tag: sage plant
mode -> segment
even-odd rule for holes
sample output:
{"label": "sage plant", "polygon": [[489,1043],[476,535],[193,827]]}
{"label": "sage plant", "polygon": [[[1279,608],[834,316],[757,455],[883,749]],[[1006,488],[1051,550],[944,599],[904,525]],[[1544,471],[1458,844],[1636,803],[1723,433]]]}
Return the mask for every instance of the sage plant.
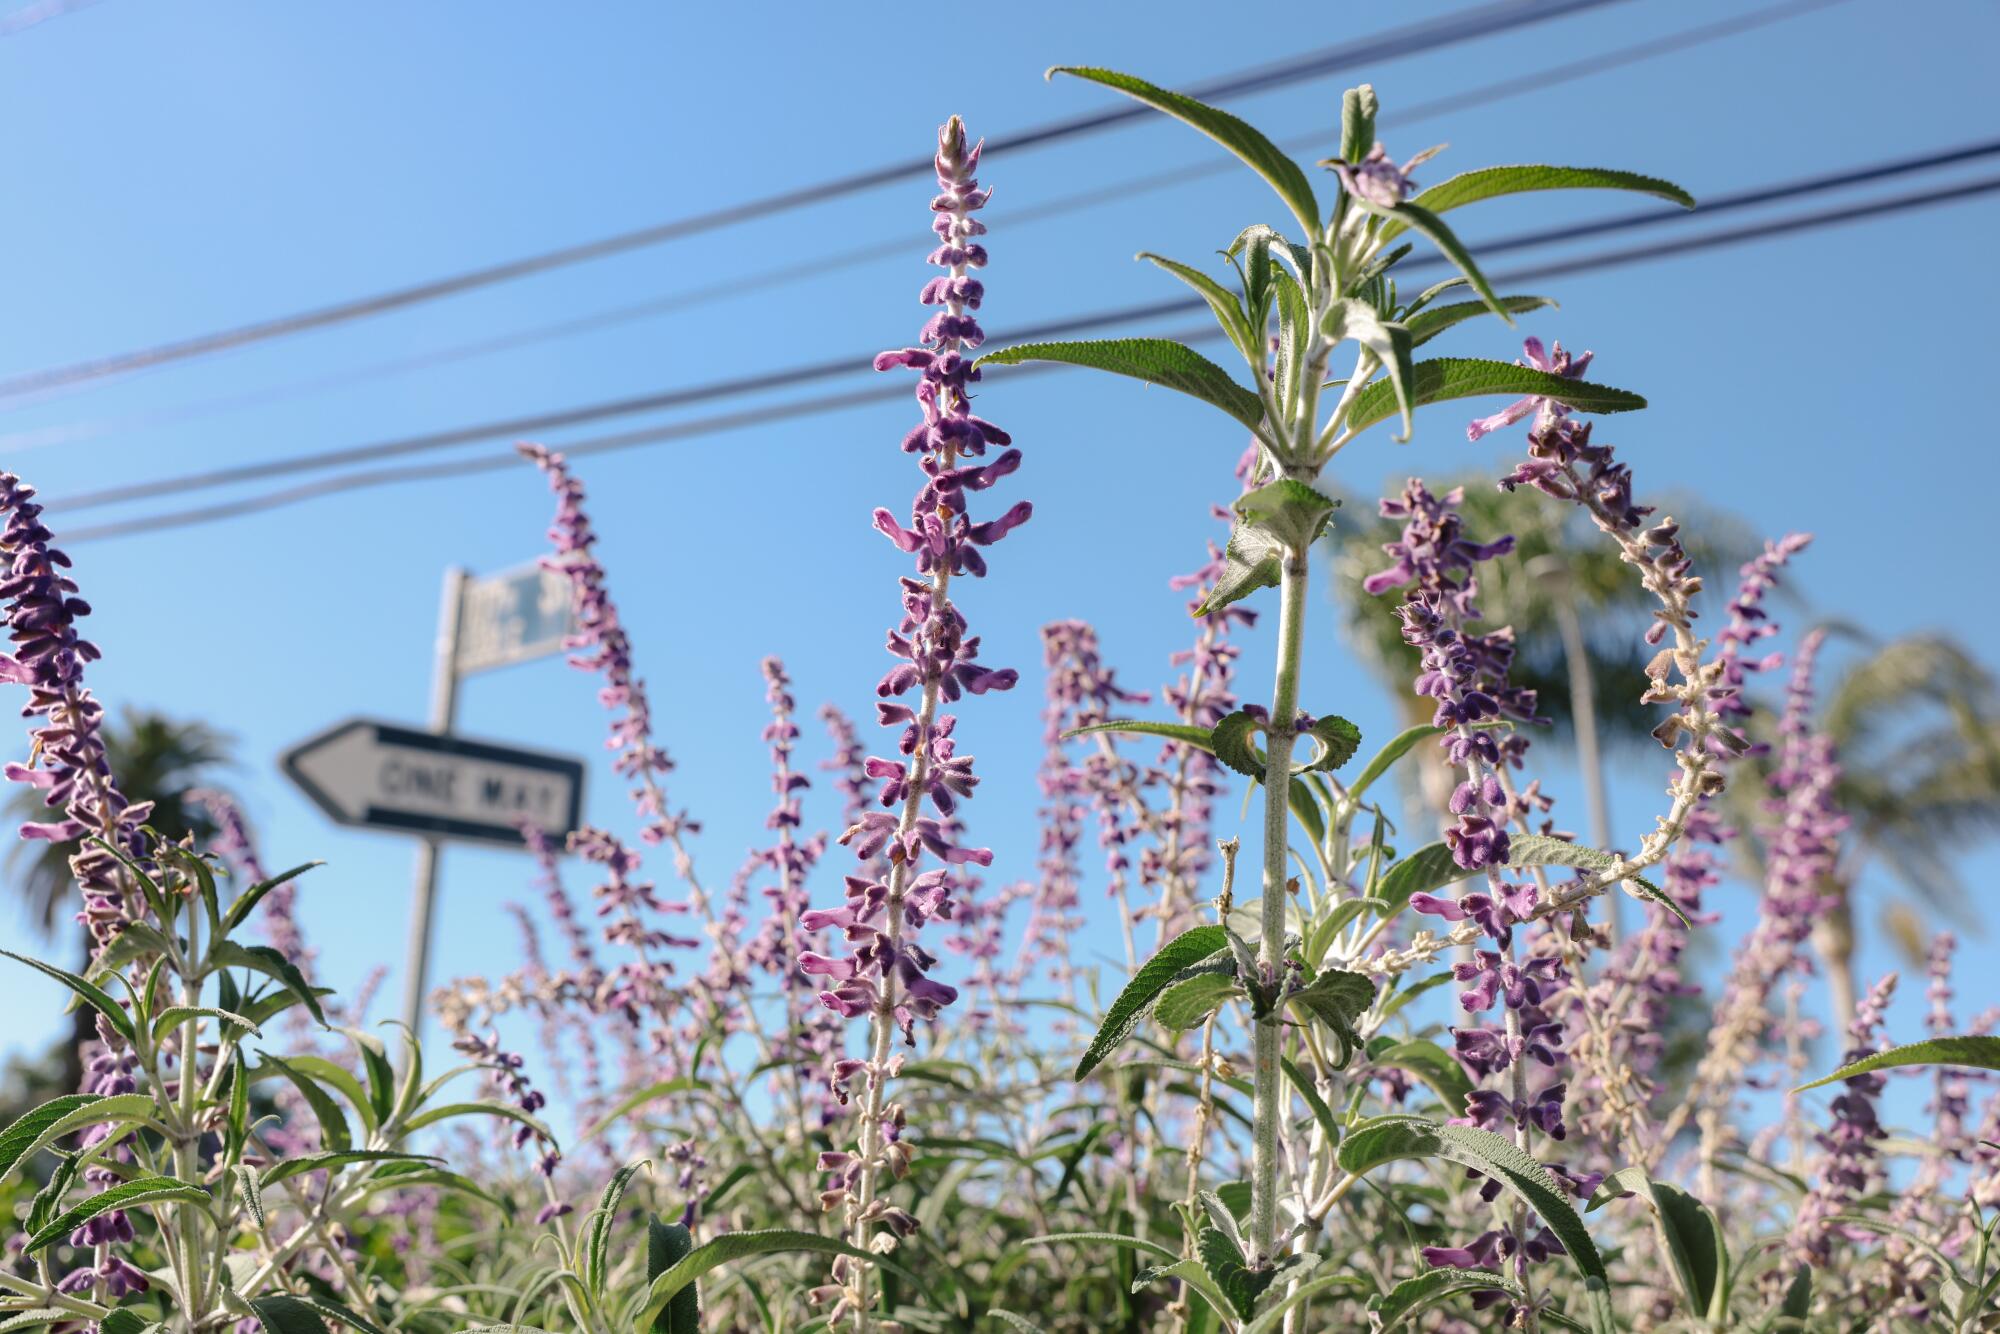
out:
{"label": "sage plant", "polygon": [[[977,783],[970,756],[957,753],[956,716],[940,711],[961,697],[1012,688],[1019,676],[977,662],[979,643],[952,597],[953,578],[987,573],[982,551],[1031,517],[1026,500],[983,522],[970,517],[970,499],[1016,471],[1022,458],[1005,431],[972,413],[970,388],[980,377],[968,354],[985,340],[976,316],[985,292],[974,271],[986,266],[985,228],[976,215],[989,198],[976,179],[980,149],[955,116],[939,129],[934,165],[940,193],[931,202],[937,244],[928,260],[945,272],[923,286],[919,302],[938,309],[923,327],[919,346],[879,354],[875,369],[915,369],[921,420],[902,441],[924,477],[905,528],[888,509],[875,510],[874,525],[915,562],[914,574],[901,577],[903,617],[888,635],[888,650],[898,661],[877,685],[879,722],[897,733],[897,759],[868,758],[865,771],[880,781],[879,810],[867,812],[840,837],[866,867],[880,853],[890,862],[885,880],[849,875],[844,906],[806,914],[802,927],[841,931],[849,949],[838,957],[804,950],[798,966],[831,984],[820,998],[836,1014],[869,1022],[865,1057],[836,1060],[832,1083],[843,1099],[859,1092],[855,1148],[823,1154],[820,1165],[832,1176],[822,1205],[839,1211],[856,1250],[885,1255],[916,1227],[916,1216],[885,1199],[887,1178],[902,1178],[909,1160],[903,1107],[889,1097],[889,1084],[901,1067],[895,1039],[914,1046],[916,1021],[933,1019],[957,998],[956,989],[929,976],[937,957],[915,939],[928,920],[952,917],[955,867],[991,864],[992,852],[956,842],[946,824]],[[818,1298],[830,1304],[827,1321],[867,1329],[873,1313],[869,1265],[842,1255]]]}
{"label": "sage plant", "polygon": [[[1311,551],[1336,509],[1318,480],[1335,458],[1373,425],[1398,417],[1408,440],[1414,407],[1441,399],[1513,390],[1539,404],[1556,396],[1582,410],[1620,410],[1643,402],[1535,365],[1499,370],[1494,363],[1414,362],[1414,348],[1470,317],[1488,311],[1505,320],[1544,301],[1496,295],[1449,227],[1425,201],[1410,173],[1433,154],[1421,152],[1399,167],[1375,137],[1376,97],[1366,85],[1345,94],[1331,208],[1323,211],[1307,174],[1253,128],[1224,112],[1131,76],[1101,69],[1057,69],[1126,94],[1191,125],[1233,153],[1271,185],[1301,231],[1289,237],[1263,225],[1246,228],[1225,250],[1238,290],[1185,263],[1142,254],[1202,294],[1247,370],[1248,385],[1188,347],[1162,339],[1026,344],[984,358],[1002,365],[1041,359],[1090,366],[1180,389],[1220,409],[1253,434],[1255,487],[1233,504],[1234,524],[1222,567],[1197,613],[1214,613],[1266,587],[1278,587],[1276,670],[1268,706],[1234,711],[1203,737],[1222,761],[1260,782],[1264,789],[1258,938],[1254,947],[1220,927],[1182,954],[1228,950],[1254,1013],[1252,1073],[1254,1112],[1250,1213],[1237,1260],[1255,1274],[1271,1274],[1291,1234],[1281,1228],[1280,1161],[1289,1090],[1281,1073],[1289,996],[1348,986],[1340,977],[1302,979],[1288,951],[1289,843],[1293,787],[1300,771],[1328,771],[1347,761],[1360,741],[1352,724],[1302,709]],[[1504,167],[1448,182],[1446,206],[1548,184],[1637,188],[1691,203],[1672,185],[1622,174]],[[1460,268],[1477,301],[1433,306],[1459,279],[1410,297],[1400,294],[1393,271],[1412,246],[1392,244],[1407,232],[1427,239]],[[1467,858],[1505,858],[1499,830],[1465,844]],[[1328,1001],[1328,1018],[1346,1049],[1342,1002]],[[1339,378],[1332,368],[1337,353],[1352,359]],[[1176,958],[1171,942],[1158,959]],[[1303,737],[1308,754],[1294,763]]]}

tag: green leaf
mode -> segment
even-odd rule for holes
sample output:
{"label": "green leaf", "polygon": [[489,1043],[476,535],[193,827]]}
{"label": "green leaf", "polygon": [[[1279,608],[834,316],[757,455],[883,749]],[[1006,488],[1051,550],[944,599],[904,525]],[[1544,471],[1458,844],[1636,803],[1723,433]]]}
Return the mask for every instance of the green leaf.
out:
{"label": "green leaf", "polygon": [[622,1166],[608,1181],[595,1208],[584,1222],[582,1262],[582,1276],[589,1291],[600,1301],[606,1296],[605,1285],[609,1267],[610,1238],[617,1223],[618,1209],[631,1179],[649,1160],[642,1159]]}
{"label": "green leaf", "polygon": [[1337,1045],[1333,1058],[1336,1068],[1345,1068],[1359,1042],[1354,1025],[1373,1002],[1375,993],[1374,982],[1364,975],[1339,969],[1325,969],[1318,973],[1308,985],[1288,998],[1293,1003],[1301,1006],[1323,1023],[1333,1034]]}
{"label": "green leaf", "polygon": [[1150,1007],[1184,970],[1209,958],[1227,947],[1226,929],[1216,924],[1192,928],[1165,944],[1129,981],[1113,1002],[1097,1032],[1076,1067],[1073,1078],[1081,1082],[1128,1037]]}
{"label": "green leaf", "polygon": [[1438,842],[1425,846],[1394,863],[1383,875],[1377,887],[1377,896],[1399,909],[1407,903],[1412,894],[1431,891],[1471,877],[1480,873],[1457,866],[1448,845]]}
{"label": "green leaf", "polygon": [[1224,765],[1238,773],[1261,780],[1266,772],[1262,756],[1250,738],[1261,729],[1261,724],[1247,710],[1239,709],[1220,719],[1213,729],[1211,752]]}
{"label": "green leaf", "polygon": [[261,1185],[257,1169],[251,1165],[238,1163],[232,1166],[229,1172],[236,1178],[239,1194],[246,1212],[255,1228],[261,1231],[267,1226],[267,1216],[262,1196]]}
{"label": "green leaf", "polygon": [[1216,1285],[1199,1260],[1187,1259],[1166,1265],[1141,1268],[1135,1275],[1131,1290],[1136,1293],[1153,1284],[1163,1281],[1177,1281],[1197,1294],[1220,1316],[1234,1316],[1233,1305],[1228,1298]]}
{"label": "green leaf", "polygon": [[373,1103],[361,1083],[349,1069],[326,1058],[308,1053],[289,1057],[289,1063],[294,1070],[340,1093],[353,1108],[368,1131],[372,1132],[377,1126]]}
{"label": "green leaf", "polygon": [[1232,974],[1213,972],[1192,976],[1169,986],[1154,1005],[1154,1018],[1163,1026],[1177,1033],[1199,1027],[1229,999],[1240,991]]}
{"label": "green leaf", "polygon": [[94,958],[86,972],[87,979],[95,982],[119,971],[131,962],[152,954],[167,955],[174,945],[165,934],[149,922],[129,922],[122,927],[117,937]]}
{"label": "green leaf", "polygon": [[1364,84],[1344,91],[1342,101],[1341,130],[1341,156],[1346,163],[1359,163],[1370,153],[1376,141],[1376,124],[1379,102],[1372,85]]}
{"label": "green leaf", "polygon": [[1612,1198],[1638,1194],[1646,1200],[1654,1219],[1657,1241],[1686,1298],[1690,1312],[1699,1317],[1720,1318],[1728,1284],[1729,1260],[1719,1218],[1701,1202],[1677,1186],[1653,1180],[1642,1166],[1624,1168],[1605,1179],[1586,1205],[1586,1212],[1594,1211]]}
{"label": "green leaf", "polygon": [[898,1268],[839,1239],[791,1229],[768,1229],[724,1234],[700,1246],[654,1277],[634,1322],[635,1334],[651,1334],[658,1317],[676,1295],[697,1282],[701,1277],[721,1265],[752,1256],[777,1252],[808,1252],[855,1257],[893,1270]]}
{"label": "green leaf", "polygon": [[[1420,346],[1467,320],[1491,313],[1491,309],[1482,302],[1464,302],[1428,309],[1407,317],[1405,321],[1412,347]],[[1525,314],[1541,308],[1557,306],[1556,302],[1548,298],[1524,295],[1512,295],[1499,298],[1499,304],[1513,314]]]}
{"label": "green leaf", "polygon": [[1282,576],[1283,547],[1264,530],[1237,517],[1232,520],[1231,532],[1225,547],[1223,569],[1203,600],[1191,613],[1196,618],[1208,616],[1262,588],[1279,586]]}
{"label": "green leaf", "polygon": [[261,900],[273,890],[324,864],[320,861],[308,861],[277,876],[260,882],[247,889],[232,902],[222,916],[222,935],[230,934],[245,921]]}
{"label": "green leaf", "polygon": [[25,1248],[30,1254],[62,1239],[86,1221],[111,1210],[165,1203],[207,1204],[211,1200],[206,1192],[195,1186],[164,1176],[152,1176],[114,1184],[52,1220],[30,1236]]}
{"label": "green leaf", "polygon": [[1239,384],[1220,366],[1176,341],[1158,338],[1124,338],[1116,339],[1026,343],[980,356],[977,366],[1014,365],[1037,361],[1083,366],[1135,378],[1196,397],[1220,409],[1254,432],[1263,420],[1263,405],[1257,394]]}
{"label": "green leaf", "polygon": [[1235,502],[1231,534],[1224,554],[1224,570],[1204,600],[1192,613],[1195,617],[1207,616],[1259,589],[1280,584],[1283,560],[1289,552],[1303,553],[1324,529],[1338,503],[1297,480],[1284,479],[1254,491]]}
{"label": "green leaf", "polygon": [[[253,1001],[234,1007],[261,1026],[279,1014],[301,1003],[301,997],[287,990],[277,988]],[[333,987],[310,987],[310,994],[316,999],[323,999],[336,993]],[[222,979],[228,979],[231,975],[225,971],[217,975]]]}
{"label": "green leaf", "polygon": [[1446,729],[1428,725],[1418,725],[1407,729],[1391,739],[1374,755],[1348,789],[1349,800],[1357,802],[1362,794],[1403,756],[1419,742],[1427,738],[1441,735]]}
{"label": "green leaf", "polygon": [[581,1136],[578,1142],[583,1143],[596,1138],[619,1119],[648,1104],[677,1093],[705,1091],[710,1087],[707,1082],[688,1076],[679,1076],[640,1089],[629,1095]]}
{"label": "green leaf", "polygon": [[[1438,358],[1415,363],[1410,396],[1415,407],[1448,400],[1491,395],[1548,396],[1581,413],[1612,413],[1644,409],[1646,402],[1640,395],[1511,363],[1479,358]],[[1358,391],[1348,409],[1347,428],[1356,431],[1395,416],[1397,408],[1393,386],[1380,380]]]}
{"label": "green leaf", "polygon": [[1256,129],[1231,114],[1129,75],[1101,68],[1057,66],[1049,74],[1066,74],[1099,83],[1143,102],[1192,126],[1229,150],[1266,180],[1283,200],[1309,238],[1316,237],[1322,228],[1318,205],[1306,173]]}
{"label": "green leaf", "polygon": [[1793,1092],[1802,1092],[1885,1068],[1937,1065],[2000,1070],[2000,1036],[1953,1036],[1935,1038],[1878,1052],[1847,1065],[1820,1079],[1798,1086]]}
{"label": "green leaf", "polygon": [[1441,1267],[1432,1269],[1400,1283],[1370,1305],[1384,1332],[1453,1294],[1497,1289],[1508,1293],[1518,1301],[1526,1302],[1526,1295],[1516,1282],[1498,1273],[1484,1270]]}
{"label": "green leaf", "polygon": [[[655,1215],[648,1220],[646,1276],[649,1284],[688,1256],[693,1248],[692,1233],[681,1223],[665,1224]],[[652,1327],[653,1334],[699,1334],[700,1305],[697,1283],[691,1285],[670,1299],[655,1318]]]}
{"label": "green leaf", "polygon": [[312,1292],[296,1294],[296,1300],[317,1314],[336,1323],[347,1326],[364,1334],[391,1334],[382,1325],[331,1299]]}
{"label": "green leaf", "polygon": [[1370,1045],[1369,1059],[1371,1064],[1399,1069],[1414,1075],[1436,1094],[1452,1116],[1465,1114],[1465,1100],[1473,1091],[1473,1084],[1458,1061],[1436,1043],[1425,1039],[1416,1039],[1399,1042],[1379,1039]]}
{"label": "green leaf", "polygon": [[1340,1128],[1331,1111],[1311,1079],[1289,1057],[1280,1056],[1281,1069],[1305,1102],[1329,1144],[1337,1143],[1341,1136]]}
{"label": "green leaf", "polygon": [[1413,433],[1412,408],[1409,393],[1414,374],[1412,355],[1415,343],[1410,330],[1402,324],[1383,320],[1372,306],[1356,298],[1338,300],[1330,307],[1322,331],[1335,342],[1348,337],[1369,350],[1388,373],[1388,381],[1402,417],[1403,433],[1395,438],[1398,442],[1407,442]]}
{"label": "green leaf", "polygon": [[1362,735],[1358,727],[1350,721],[1334,714],[1318,717],[1309,734],[1318,739],[1322,746],[1320,755],[1305,768],[1312,770],[1329,771],[1338,769],[1353,757],[1361,743]]}
{"label": "green leaf", "polygon": [[347,1121],[339,1106],[319,1084],[284,1059],[261,1052],[263,1065],[273,1068],[296,1088],[313,1112],[319,1124],[322,1143],[334,1150],[344,1150],[351,1146],[352,1140]]}
{"label": "green leaf", "polygon": [[1787,1289],[1779,1310],[1780,1315],[1803,1323],[1809,1316],[1812,1302],[1813,1280],[1813,1271],[1810,1266],[1801,1264],[1797,1269]]}
{"label": "green leaf", "polygon": [[95,985],[76,975],[31,957],[0,948],[0,954],[19,962],[61,983],[104,1016],[113,1028],[129,1042],[137,1040],[137,1032],[133,1021],[123,1006]]}
{"label": "green leaf", "polygon": [[327,1326],[318,1313],[305,1300],[288,1293],[273,1293],[262,1296],[249,1298],[248,1303],[267,1334],[328,1334]]}
{"label": "green leaf", "polygon": [[326,1027],[325,1017],[314,990],[301,973],[280,951],[268,946],[246,946],[234,941],[225,939],[216,943],[213,950],[214,961],[221,966],[247,968],[275,979],[303,1004],[321,1026]]}
{"label": "green leaf", "polygon": [[152,1021],[152,1038],[157,1042],[187,1020],[202,1017],[213,1018],[257,1036],[263,1036],[256,1024],[245,1016],[220,1008],[195,1006],[175,1006],[163,1011]]}
{"label": "green leaf", "polygon": [[1208,753],[1213,753],[1210,729],[1186,724],[1140,720],[1109,720],[1065,731],[1061,737],[1066,740],[1103,733],[1159,736],[1194,747]]}
{"label": "green leaf", "polygon": [[1306,483],[1286,477],[1241,496],[1233,505],[1237,514],[1261,527],[1283,545],[1296,552],[1306,552],[1323,532],[1340,502],[1325,495]]}
{"label": "green leaf", "polygon": [[412,1164],[390,1163],[382,1166],[372,1176],[355,1185],[362,1195],[370,1195],[385,1190],[418,1187],[434,1187],[459,1192],[504,1211],[512,1210],[510,1204],[463,1175],[423,1163]]}
{"label": "green leaf", "polygon": [[1360,1176],[1382,1164],[1403,1159],[1441,1159],[1480,1171],[1509,1189],[1542,1219],[1587,1277],[1608,1281],[1602,1258],[1569,1201],[1564,1186],[1537,1161],[1500,1135],[1470,1127],[1437,1124],[1415,1116],[1389,1115],[1371,1119],[1352,1129],[1340,1144],[1336,1154],[1342,1169]]}
{"label": "green leaf", "polygon": [[106,1096],[83,1094],[64,1095],[32,1109],[0,1132],[0,1182],[4,1182],[18,1166],[59,1139],[86,1126],[115,1122],[150,1122],[157,1105],[151,1094],[133,1093]]}
{"label": "green leaf", "polygon": [[1208,275],[1193,267],[1151,252],[1140,252],[1137,258],[1150,262],[1179,278],[1204,298],[1234,345],[1252,364],[1261,364],[1263,357],[1258,338],[1237,296]]}
{"label": "green leaf", "polygon": [[98,1334],[144,1334],[148,1331],[164,1328],[159,1322],[150,1322],[136,1311],[129,1308],[115,1308],[98,1323]]}
{"label": "green leaf", "polygon": [[1414,202],[1404,202],[1385,209],[1369,204],[1366,200],[1357,200],[1365,207],[1423,235],[1458,268],[1489,308],[1509,326],[1513,324],[1511,315],[1502,304],[1467,249],[1447,224],[1433,212]]}
{"label": "green leaf", "polygon": [[1250,1270],[1238,1243],[1220,1228],[1204,1227],[1197,1237],[1197,1253],[1208,1276],[1222,1294],[1238,1318],[1247,1320],[1252,1314],[1257,1300],[1277,1277],[1276,1269]]}
{"label": "green leaf", "polygon": [[397,1094],[394,1068],[387,1056],[385,1044],[373,1035],[350,1027],[344,1027],[339,1030],[351,1041],[360,1053],[367,1078],[367,1098],[374,1125],[383,1124],[393,1115]]}
{"label": "green leaf", "polygon": [[990,1319],[997,1319],[1008,1328],[1022,1334],[1043,1334],[1037,1325],[1019,1315],[1006,1309],[997,1307],[988,1309],[986,1316]]}
{"label": "green leaf", "polygon": [[530,1129],[554,1146],[557,1140],[546,1124],[530,1114],[516,1107],[495,1103],[465,1103],[446,1105],[430,1109],[411,1119],[406,1125],[406,1129],[412,1132],[444,1120],[469,1115],[488,1115],[511,1120]]}
{"label": "green leaf", "polygon": [[320,1170],[332,1170],[358,1163],[404,1162],[439,1163],[443,1160],[434,1156],[387,1150],[346,1148],[280,1160],[265,1170],[261,1182],[267,1187],[291,1178]]}
{"label": "green leaf", "polygon": [[1128,1235],[1105,1232],[1066,1232],[1040,1235],[1028,1238],[1022,1245],[1065,1243],[1106,1245],[1132,1250],[1170,1261],[1177,1258],[1176,1252],[1158,1243]]}
{"label": "green leaf", "polygon": [[[1474,170],[1455,176],[1418,194],[1412,202],[1435,214],[1485,199],[1527,192],[1566,189],[1610,189],[1650,194],[1690,209],[1697,205],[1693,197],[1676,184],[1657,178],[1619,170],[1541,165],[1501,165]],[[1395,221],[1385,224],[1379,235],[1385,242],[1403,229]]]}
{"label": "green leaf", "polygon": [[40,1229],[53,1217],[83,1168],[85,1157],[84,1153],[61,1154],[47,1184],[31,1199],[23,1228],[31,1233]]}
{"label": "green leaf", "polygon": [[[1588,870],[1603,871],[1619,865],[1623,859],[1607,851],[1591,848],[1543,835],[1521,834],[1510,839],[1509,866],[1536,866],[1551,865]],[[1634,888],[1630,891],[1633,897],[1655,904],[1680,921],[1684,928],[1693,929],[1693,923],[1679,905],[1657,885],[1637,875],[1629,875],[1621,882]]]}

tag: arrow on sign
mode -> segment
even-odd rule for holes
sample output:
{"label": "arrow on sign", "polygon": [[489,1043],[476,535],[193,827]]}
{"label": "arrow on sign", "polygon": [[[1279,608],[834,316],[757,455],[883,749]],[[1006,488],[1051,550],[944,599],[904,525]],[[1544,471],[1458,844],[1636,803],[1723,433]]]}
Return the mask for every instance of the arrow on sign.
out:
{"label": "arrow on sign", "polygon": [[353,718],[299,744],[280,757],[284,773],[335,822],[424,835],[522,846],[520,823],[529,821],[555,841],[579,827],[585,766],[581,760],[407,728],[379,721]]}

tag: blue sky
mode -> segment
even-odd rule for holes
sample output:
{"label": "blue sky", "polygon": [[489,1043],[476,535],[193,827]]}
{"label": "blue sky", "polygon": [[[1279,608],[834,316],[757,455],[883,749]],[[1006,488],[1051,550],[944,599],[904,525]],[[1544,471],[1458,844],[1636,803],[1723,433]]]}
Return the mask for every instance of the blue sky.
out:
{"label": "blue sky", "polygon": [[[1181,86],[1369,31],[1215,22],[1210,5],[1014,5],[1004,12],[773,7],[746,33],[741,8],[682,5],[153,5],[107,0],[0,40],[0,118],[8,127],[0,375],[71,362],[402,285],[911,157],[952,111],[989,136],[1108,105],[1104,90],[1039,77],[1050,63],[1105,64]],[[1613,434],[1647,493],[1678,492],[1739,513],[1756,532],[1816,531],[1798,583],[1816,610],[1884,636],[1942,629],[2000,661],[1985,579],[1996,464],[1982,387],[2000,278],[1985,256],[2000,202],[1982,201],[1548,283],[1564,308],[1526,320],[1526,330],[1599,352],[1594,376],[1651,398]],[[64,494],[740,376],[905,343],[919,326],[928,189],[915,179],[705,236],[15,407],[0,424],[0,462],[42,487],[59,530],[179,502],[63,514]],[[422,720],[441,571],[508,567],[536,554],[551,504],[526,465],[466,478],[364,491],[202,527],[91,543],[74,550],[103,660],[91,678],[101,698],[215,721],[238,738],[240,790],[274,864],[325,857],[300,902],[325,978],[343,986],[400,956],[412,851],[400,838],[332,828],[276,773],[281,748],[351,713]],[[726,881],[768,808],[759,658],[784,656],[803,704],[866,711],[903,559],[868,528],[874,505],[901,510],[913,488],[900,401],[581,461],[611,573],[677,769],[669,786],[706,826],[696,851],[708,879]],[[1422,180],[1490,162],[1549,160],[1656,172],[1706,196],[1990,137],[1995,10],[1964,0],[1906,6],[1851,0],[1737,37],[1384,134],[1398,157],[1449,140]],[[1229,495],[1238,433],[1189,399],[1065,373],[991,382],[982,405],[1027,451],[1012,491],[1037,507],[964,602],[991,660],[1024,668],[1024,689],[965,707],[959,735],[986,777],[969,818],[1009,878],[1033,867],[1039,626],[1058,617],[1091,619],[1129,683],[1156,685],[1191,631],[1167,577],[1200,563],[1208,505]],[[1151,121],[991,159],[990,331],[1179,294],[1132,253],[1152,249],[1197,262],[1279,208],[1254,176],[1234,172],[1015,227],[1010,212],[1211,157],[1214,149],[1179,126]],[[1396,108],[1721,19],[1741,5],[1632,3],[1359,71]],[[604,726],[589,682],[551,660],[470,681],[461,708],[468,734],[594,755]],[[394,376],[357,371],[902,236],[907,251],[644,320]],[[455,847],[447,854],[437,977],[508,967],[518,945],[500,903],[531,897],[525,858]],[[1503,472],[1519,436],[1464,443],[1460,408],[1426,412],[1413,446],[1369,438],[1343,455],[1339,484],[1370,494],[1412,473]],[[1334,608],[1314,608],[1308,708],[1347,713],[1378,738],[1391,726],[1389,700],[1337,642]],[[1628,200],[1543,195],[1459,215],[1468,242],[1628,210]],[[1276,139],[1335,130],[1338,78],[1231,102]],[[1,1052],[39,1046],[54,1029],[51,990],[8,971]],[[1626,762],[1615,792],[1621,843],[1634,843],[1656,807],[1657,756]],[[1971,943],[1962,1009],[1994,1001],[1992,940]],[[1496,325],[1465,331],[1451,351],[1510,358],[1516,338]],[[589,806],[599,821],[625,822],[618,786],[599,765]],[[1269,653],[1257,643],[1243,663],[1251,698],[1265,693]],[[1977,901],[2000,858],[1984,851],[1963,863]],[[1553,745],[1539,751],[1559,795],[1576,789]],[[787,399],[867,387],[866,375],[787,391]],[[1866,977],[1894,963],[1887,944],[1863,945]],[[181,417],[182,409],[270,391],[263,401]],[[1085,955],[1118,953],[1103,913]],[[551,433],[559,443],[672,416]],[[1451,11],[1425,3],[1394,8],[1399,23]],[[1920,985],[1896,1013],[1911,1037]],[[491,455],[503,438],[446,455]]]}

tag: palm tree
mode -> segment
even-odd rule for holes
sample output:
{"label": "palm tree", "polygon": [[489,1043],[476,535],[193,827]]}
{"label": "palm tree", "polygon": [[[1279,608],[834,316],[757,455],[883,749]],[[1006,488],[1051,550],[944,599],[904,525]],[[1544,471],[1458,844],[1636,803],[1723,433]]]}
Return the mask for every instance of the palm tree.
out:
{"label": "palm tree", "polygon": [[[1504,492],[1485,474],[1464,479],[1460,511],[1469,537],[1484,542],[1510,532],[1516,540],[1513,552],[1479,566],[1480,604],[1487,624],[1513,626],[1518,646],[1511,679],[1533,689],[1557,736],[1574,741],[1601,733],[1612,744],[1654,744],[1649,735],[1658,718],[1636,704],[1648,685],[1643,669],[1655,652],[1640,639],[1654,603],[1609,543],[1602,540],[1579,511],[1526,490]],[[1402,639],[1392,609],[1399,595],[1368,596],[1361,582],[1385,564],[1381,549],[1400,526],[1377,515],[1373,504],[1349,499],[1337,516],[1329,537],[1337,599],[1347,618],[1348,638],[1397,702],[1407,726],[1430,721],[1431,703],[1411,692],[1419,657]],[[1685,539],[1699,568],[1719,572],[1733,570],[1752,550],[1740,521],[1679,506]],[[1437,818],[1450,791],[1450,772],[1439,763],[1419,767],[1426,821]],[[1580,713],[1575,702],[1586,695],[1589,707]],[[1585,774],[1593,788],[1601,776]]]}
{"label": "palm tree", "polygon": [[[1855,910],[1864,871],[1879,862],[1904,893],[1880,904],[1880,925],[1920,967],[1928,934],[1916,924],[1925,913],[1976,926],[1977,919],[1954,866],[1955,854],[2000,830],[2000,691],[1993,677],[1963,646],[1943,635],[1916,635],[1879,644],[1845,670],[1826,695],[1817,724],[1838,748],[1843,770],[1835,798],[1852,820],[1846,855],[1828,892],[1835,904],[1815,926],[1814,945],[1825,971],[1837,1033],[1852,1020],[1857,990],[1854,972]],[[1739,826],[1754,834],[1762,814],[1754,808],[1756,786],[1745,784],[1737,796]],[[1742,844],[1752,872],[1762,877],[1762,846],[1754,837]]]}
{"label": "palm tree", "polygon": [[[191,790],[212,784],[210,771],[230,764],[230,738],[201,722],[181,722],[151,711],[128,710],[116,721],[106,720],[104,737],[109,764],[128,799],[155,803],[147,823],[171,841],[192,835],[199,843],[215,833],[206,813],[188,797]],[[78,903],[68,861],[75,845],[21,840],[6,856],[5,869],[14,890],[27,901],[28,915],[47,943],[69,939],[84,970],[89,964],[90,942],[87,933],[69,917]],[[62,1088],[74,1090],[81,1080],[80,1046],[94,1032],[87,1007],[78,1007],[73,1038],[62,1042]],[[49,818],[38,789],[18,787],[11,794],[8,812],[11,823]]]}

